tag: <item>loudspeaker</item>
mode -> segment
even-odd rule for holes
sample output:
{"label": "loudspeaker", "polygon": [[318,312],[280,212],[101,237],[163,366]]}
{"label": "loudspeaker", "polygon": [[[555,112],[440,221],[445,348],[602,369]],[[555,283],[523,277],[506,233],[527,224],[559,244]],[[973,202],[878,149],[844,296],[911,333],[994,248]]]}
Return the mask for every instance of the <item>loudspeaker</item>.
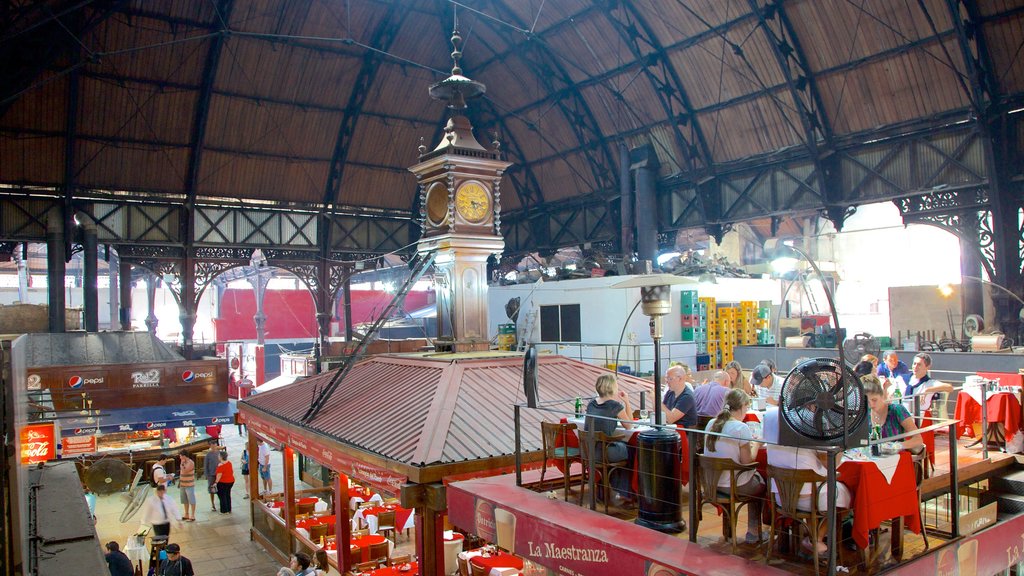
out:
{"label": "loudspeaker", "polygon": [[538,353],[534,345],[530,345],[524,354],[523,375],[523,387],[527,402],[528,408],[537,408],[539,400],[537,377],[537,359]]}

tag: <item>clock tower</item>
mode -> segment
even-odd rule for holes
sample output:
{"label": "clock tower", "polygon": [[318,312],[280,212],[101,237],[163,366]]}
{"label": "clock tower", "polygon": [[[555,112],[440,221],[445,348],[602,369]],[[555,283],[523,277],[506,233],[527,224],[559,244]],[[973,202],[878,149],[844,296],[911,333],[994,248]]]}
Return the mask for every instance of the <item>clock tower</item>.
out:
{"label": "clock tower", "polygon": [[471,124],[464,114],[467,100],[484,94],[486,86],[463,76],[459,66],[461,37],[456,29],[452,37],[454,67],[449,77],[431,86],[429,92],[432,98],[447,102],[452,114],[445,127],[444,136],[432,151],[421,145],[418,163],[409,168],[418,180],[422,234],[417,250],[421,253],[435,252],[435,281],[437,296],[438,350],[457,352],[489,349],[487,258],[493,254],[500,254],[505,247],[500,232],[500,183],[503,173],[512,164],[502,160],[498,142],[490,149],[484,147],[475,138]]}

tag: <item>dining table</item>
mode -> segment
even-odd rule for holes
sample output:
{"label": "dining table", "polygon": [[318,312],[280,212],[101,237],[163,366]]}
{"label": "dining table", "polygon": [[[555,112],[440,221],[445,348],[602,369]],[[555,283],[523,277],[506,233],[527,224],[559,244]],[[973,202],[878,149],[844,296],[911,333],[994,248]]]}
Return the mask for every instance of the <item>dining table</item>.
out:
{"label": "dining table", "polygon": [[361,559],[359,562],[367,562],[371,560],[370,555],[370,547],[373,545],[378,545],[382,543],[391,541],[380,535],[373,534],[352,538],[350,538],[350,550],[354,556],[358,552]]}
{"label": "dining table", "polygon": [[[986,394],[986,414],[990,432],[994,431],[993,425],[1002,424],[1006,451],[1010,453],[1021,453],[1024,448],[1024,435],[1020,434],[1022,429],[1020,392],[995,391]],[[982,400],[980,386],[965,386],[957,396],[954,417],[958,422],[956,429],[957,439],[964,435],[974,436],[973,426],[982,422],[981,402]]]}
{"label": "dining table", "polygon": [[415,518],[412,509],[407,509],[395,504],[387,504],[379,506],[371,506],[359,508],[353,515],[353,519],[358,519],[366,524],[371,534],[376,534],[378,527],[378,518],[379,514],[390,511],[395,511],[395,529],[401,531],[413,528],[415,524]]}
{"label": "dining table", "polygon": [[[321,512],[327,510],[327,502],[317,497],[303,497],[295,499],[295,505],[305,505],[314,504],[314,511]],[[273,513],[279,514],[283,511],[284,501],[279,500],[266,503]]]}
{"label": "dining table", "polygon": [[893,455],[877,457],[865,457],[858,451],[847,451],[847,456],[837,469],[837,480],[849,487],[854,515],[852,537],[859,548],[866,549],[869,543],[869,532],[886,520],[894,520],[892,532],[892,552],[895,559],[902,553],[902,522],[914,533],[921,534],[920,503],[912,455],[905,450]]}
{"label": "dining table", "polygon": [[407,562],[394,566],[385,566],[373,570],[360,572],[353,572],[353,574],[364,576],[413,576],[418,574],[418,562]]}
{"label": "dining table", "polygon": [[505,576],[511,574],[517,574],[522,571],[524,564],[522,558],[505,552],[498,551],[490,553],[486,552],[469,557],[469,563],[485,570],[491,576]]}

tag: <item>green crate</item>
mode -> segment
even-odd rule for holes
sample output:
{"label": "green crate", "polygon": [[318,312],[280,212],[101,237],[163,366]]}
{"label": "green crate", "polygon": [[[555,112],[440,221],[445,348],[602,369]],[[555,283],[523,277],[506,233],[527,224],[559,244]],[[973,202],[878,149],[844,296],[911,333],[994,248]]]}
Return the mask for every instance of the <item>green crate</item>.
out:
{"label": "green crate", "polygon": [[697,291],[689,290],[685,290],[680,292],[680,299],[681,305],[695,307],[699,302],[698,298]]}

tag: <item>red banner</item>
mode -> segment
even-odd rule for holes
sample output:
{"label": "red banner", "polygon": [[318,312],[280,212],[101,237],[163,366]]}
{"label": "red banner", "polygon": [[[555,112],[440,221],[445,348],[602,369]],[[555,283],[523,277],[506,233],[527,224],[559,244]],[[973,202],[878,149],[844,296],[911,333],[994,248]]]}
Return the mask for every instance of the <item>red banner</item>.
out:
{"label": "red banner", "polygon": [[21,461],[23,465],[29,465],[50,460],[56,458],[56,447],[54,427],[53,423],[26,425],[22,430],[20,435],[21,445]]}
{"label": "red banner", "polygon": [[922,574],[935,574],[939,576],[970,576],[994,574],[1000,574],[1024,561],[1024,516],[1018,516],[1009,520],[999,522],[991,527],[944,546],[936,552],[900,566],[888,573],[898,576],[916,576]]}
{"label": "red banner", "polygon": [[96,452],[96,436],[71,436],[63,438],[62,442],[61,457],[67,457],[82,454],[91,454]]}

